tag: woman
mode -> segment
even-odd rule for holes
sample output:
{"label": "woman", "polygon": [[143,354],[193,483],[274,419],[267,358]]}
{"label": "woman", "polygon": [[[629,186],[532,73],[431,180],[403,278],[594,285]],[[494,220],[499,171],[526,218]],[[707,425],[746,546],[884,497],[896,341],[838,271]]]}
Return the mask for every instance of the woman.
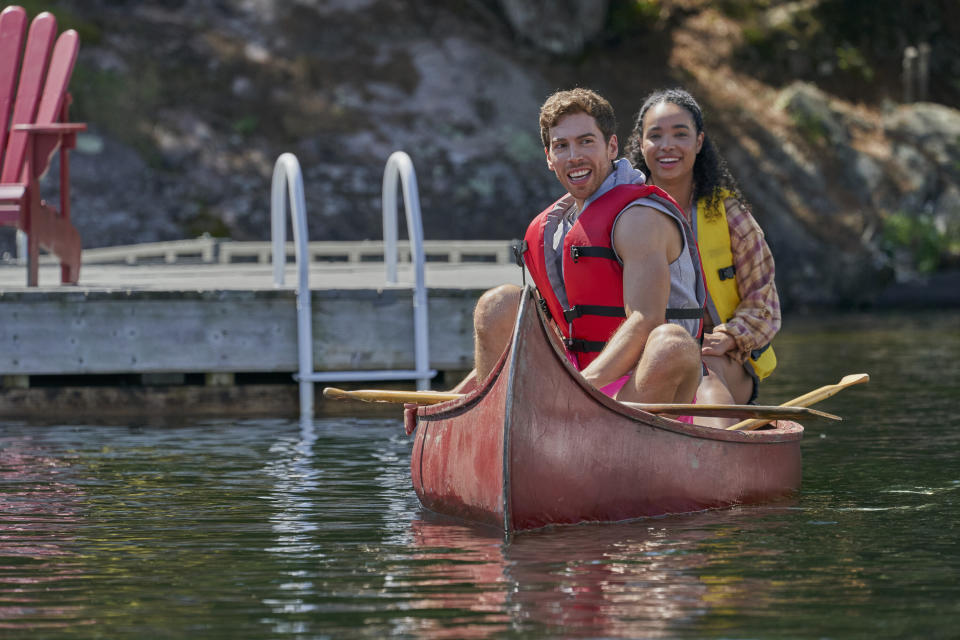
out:
{"label": "woman", "polygon": [[648,176],[648,182],[664,189],[681,206],[696,231],[709,294],[702,352],[704,363],[709,371],[698,392],[698,402],[743,404],[756,400],[758,382],[773,370],[777,362],[769,344],[781,323],[779,299],[774,280],[774,261],[761,229],[750,213],[725,163],[704,131],[702,111],[693,97],[683,89],[656,91],[646,99],[639,113],[627,147],[627,158]]}

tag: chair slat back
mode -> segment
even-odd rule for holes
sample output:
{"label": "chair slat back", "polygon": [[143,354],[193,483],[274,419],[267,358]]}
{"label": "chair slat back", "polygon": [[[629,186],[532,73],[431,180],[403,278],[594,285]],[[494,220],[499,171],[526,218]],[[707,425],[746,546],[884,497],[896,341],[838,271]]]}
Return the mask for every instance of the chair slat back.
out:
{"label": "chair slat back", "polygon": [[77,32],[71,29],[62,33],[57,40],[51,55],[45,83],[36,116],[34,121],[38,124],[48,124],[60,121],[61,111],[79,49],[79,37]]}
{"label": "chair slat back", "polygon": [[[33,124],[35,119],[52,47],[56,33],[56,19],[51,13],[43,12],[32,21],[28,34],[26,46],[21,67],[20,78],[11,120],[11,128],[18,124]],[[18,182],[26,149],[26,135],[11,130],[8,139],[8,144],[0,182],[7,183]]]}
{"label": "chair slat back", "polygon": [[[45,83],[35,119],[36,124],[44,125],[60,122],[64,117],[64,108],[67,98],[67,91],[79,48],[79,36],[75,30],[66,30],[57,40],[52,53]],[[48,137],[41,140],[33,147],[35,155],[33,159],[35,166],[30,169],[37,175],[45,173],[50,164],[50,160],[62,143],[62,139]],[[31,178],[26,173],[29,169],[24,166],[21,178],[24,182]]]}
{"label": "chair slat back", "polygon": [[20,67],[23,42],[26,26],[26,11],[20,6],[9,6],[0,13],[0,169],[2,169],[10,118],[15,92],[16,81]]}

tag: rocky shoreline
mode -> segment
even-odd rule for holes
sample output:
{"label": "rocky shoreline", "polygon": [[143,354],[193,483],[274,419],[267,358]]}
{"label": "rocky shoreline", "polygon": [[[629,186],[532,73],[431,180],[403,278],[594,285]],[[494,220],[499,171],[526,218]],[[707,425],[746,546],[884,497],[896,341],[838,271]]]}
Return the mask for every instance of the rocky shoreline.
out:
{"label": "rocky shoreline", "polygon": [[891,284],[879,293],[871,308],[882,309],[913,309],[936,308],[940,309],[955,308],[960,308],[960,269],[931,274],[930,276],[907,282]]}

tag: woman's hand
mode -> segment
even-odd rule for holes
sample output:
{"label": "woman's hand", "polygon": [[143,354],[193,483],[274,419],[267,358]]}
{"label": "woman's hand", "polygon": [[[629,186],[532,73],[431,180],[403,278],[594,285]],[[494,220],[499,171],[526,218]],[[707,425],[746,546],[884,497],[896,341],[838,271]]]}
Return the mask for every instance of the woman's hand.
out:
{"label": "woman's hand", "polygon": [[733,337],[723,332],[705,333],[701,351],[702,355],[721,356],[736,348],[736,343]]}

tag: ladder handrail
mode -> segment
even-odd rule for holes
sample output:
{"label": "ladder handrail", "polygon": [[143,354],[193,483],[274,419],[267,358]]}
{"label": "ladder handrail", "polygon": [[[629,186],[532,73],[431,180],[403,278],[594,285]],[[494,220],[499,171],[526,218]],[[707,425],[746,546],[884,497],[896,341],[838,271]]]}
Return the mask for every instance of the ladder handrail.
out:
{"label": "ladder handrail", "polygon": [[384,233],[384,260],[387,284],[397,284],[398,232],[397,179],[401,183],[404,200],[404,206],[411,251],[411,261],[414,267],[415,283],[413,302],[414,320],[415,369],[418,373],[417,386],[419,390],[429,389],[429,380],[435,373],[429,371],[428,307],[425,280],[425,261],[422,220],[415,169],[409,155],[402,151],[396,151],[389,156],[385,167],[382,186],[382,210]]}
{"label": "ladder handrail", "polygon": [[286,261],[285,245],[286,227],[285,213],[288,191],[291,210],[297,268],[297,284],[296,295],[298,338],[298,377],[300,381],[300,399],[301,415],[313,416],[313,384],[306,382],[313,373],[311,292],[309,284],[309,254],[307,250],[307,236],[306,213],[302,174],[298,160],[292,153],[284,153],[279,156],[274,168],[271,191],[271,220],[273,249],[272,254],[274,286],[283,286]]}
{"label": "ladder handrail", "polygon": [[299,163],[292,153],[282,153],[275,164],[271,189],[272,266],[275,286],[283,286],[286,263],[286,206],[289,198],[294,236],[297,280],[298,373],[296,377],[299,382],[301,417],[313,417],[313,382],[324,381],[398,380],[415,378],[419,390],[429,389],[429,381],[437,372],[429,368],[428,306],[425,279],[425,259],[421,218],[415,171],[408,155],[398,150],[389,157],[385,170],[383,185],[384,262],[387,266],[387,284],[396,284],[397,240],[397,219],[396,182],[399,177],[403,191],[408,232],[411,239],[411,255],[415,273],[415,284],[413,297],[415,370],[313,372],[312,312],[309,279],[310,259],[302,174]]}

